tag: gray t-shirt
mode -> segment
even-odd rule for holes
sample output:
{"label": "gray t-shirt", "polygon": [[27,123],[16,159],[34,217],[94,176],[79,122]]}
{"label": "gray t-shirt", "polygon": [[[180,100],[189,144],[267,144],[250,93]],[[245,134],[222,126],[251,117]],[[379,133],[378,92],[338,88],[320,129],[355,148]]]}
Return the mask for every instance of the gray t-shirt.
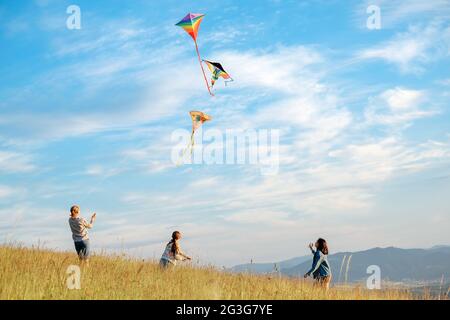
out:
{"label": "gray t-shirt", "polygon": [[93,226],[87,222],[84,218],[80,217],[72,218],[71,216],[69,219],[69,223],[72,233],[72,237],[74,241],[78,241],[87,240],[89,239],[87,229],[91,228]]}

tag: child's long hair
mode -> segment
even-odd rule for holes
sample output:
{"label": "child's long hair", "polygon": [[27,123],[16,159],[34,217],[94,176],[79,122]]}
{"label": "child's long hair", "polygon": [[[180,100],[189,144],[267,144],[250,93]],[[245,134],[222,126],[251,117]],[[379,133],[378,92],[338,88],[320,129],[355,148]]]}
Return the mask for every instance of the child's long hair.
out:
{"label": "child's long hair", "polygon": [[322,239],[324,238],[320,238],[317,240],[318,246],[318,248],[316,248],[324,254],[324,255],[328,255],[328,248],[326,240]]}
{"label": "child's long hair", "polygon": [[169,243],[170,244],[172,244],[171,251],[174,255],[178,253],[179,249],[179,246],[177,241],[176,241],[181,232],[178,231],[174,231],[172,234],[172,238]]}

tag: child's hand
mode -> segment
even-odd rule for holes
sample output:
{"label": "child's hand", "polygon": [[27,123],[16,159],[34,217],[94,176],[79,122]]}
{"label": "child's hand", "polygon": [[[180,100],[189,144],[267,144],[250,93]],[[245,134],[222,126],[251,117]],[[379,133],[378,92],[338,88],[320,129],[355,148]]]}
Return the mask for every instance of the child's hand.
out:
{"label": "child's hand", "polygon": [[94,213],[91,217],[91,222],[94,222],[96,218],[96,213]]}
{"label": "child's hand", "polygon": [[308,245],[311,250],[313,249],[314,245],[315,244],[311,243]]}

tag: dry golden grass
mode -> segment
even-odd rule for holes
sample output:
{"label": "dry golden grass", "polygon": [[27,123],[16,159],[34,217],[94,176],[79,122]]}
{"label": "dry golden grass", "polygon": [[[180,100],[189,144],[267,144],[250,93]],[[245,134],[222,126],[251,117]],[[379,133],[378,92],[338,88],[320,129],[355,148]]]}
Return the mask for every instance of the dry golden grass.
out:
{"label": "dry golden grass", "polygon": [[67,266],[79,264],[75,253],[56,252],[34,248],[26,248],[3,246],[0,250],[0,299],[242,299],[246,300],[263,299],[414,299],[409,292],[397,290],[375,290],[371,291],[356,287],[344,289],[332,288],[327,292],[313,286],[311,281],[244,274],[232,274],[219,271],[213,268],[206,268],[179,266],[171,270],[161,270],[155,261],[144,261],[116,256],[92,256],[89,267],[82,267],[81,290],[69,290],[66,285]]}

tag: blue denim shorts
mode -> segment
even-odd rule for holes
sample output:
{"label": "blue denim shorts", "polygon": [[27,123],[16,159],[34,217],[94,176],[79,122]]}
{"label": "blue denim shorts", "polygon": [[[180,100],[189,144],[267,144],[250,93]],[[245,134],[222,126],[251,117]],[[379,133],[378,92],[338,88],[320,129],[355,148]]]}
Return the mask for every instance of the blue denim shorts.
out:
{"label": "blue denim shorts", "polygon": [[165,259],[161,259],[160,262],[160,267],[164,269],[168,268],[174,265],[173,264],[171,261]]}
{"label": "blue denim shorts", "polygon": [[74,242],[75,246],[75,248],[80,259],[85,259],[89,258],[90,252],[90,247],[89,240],[83,240],[81,241],[76,241]]}

